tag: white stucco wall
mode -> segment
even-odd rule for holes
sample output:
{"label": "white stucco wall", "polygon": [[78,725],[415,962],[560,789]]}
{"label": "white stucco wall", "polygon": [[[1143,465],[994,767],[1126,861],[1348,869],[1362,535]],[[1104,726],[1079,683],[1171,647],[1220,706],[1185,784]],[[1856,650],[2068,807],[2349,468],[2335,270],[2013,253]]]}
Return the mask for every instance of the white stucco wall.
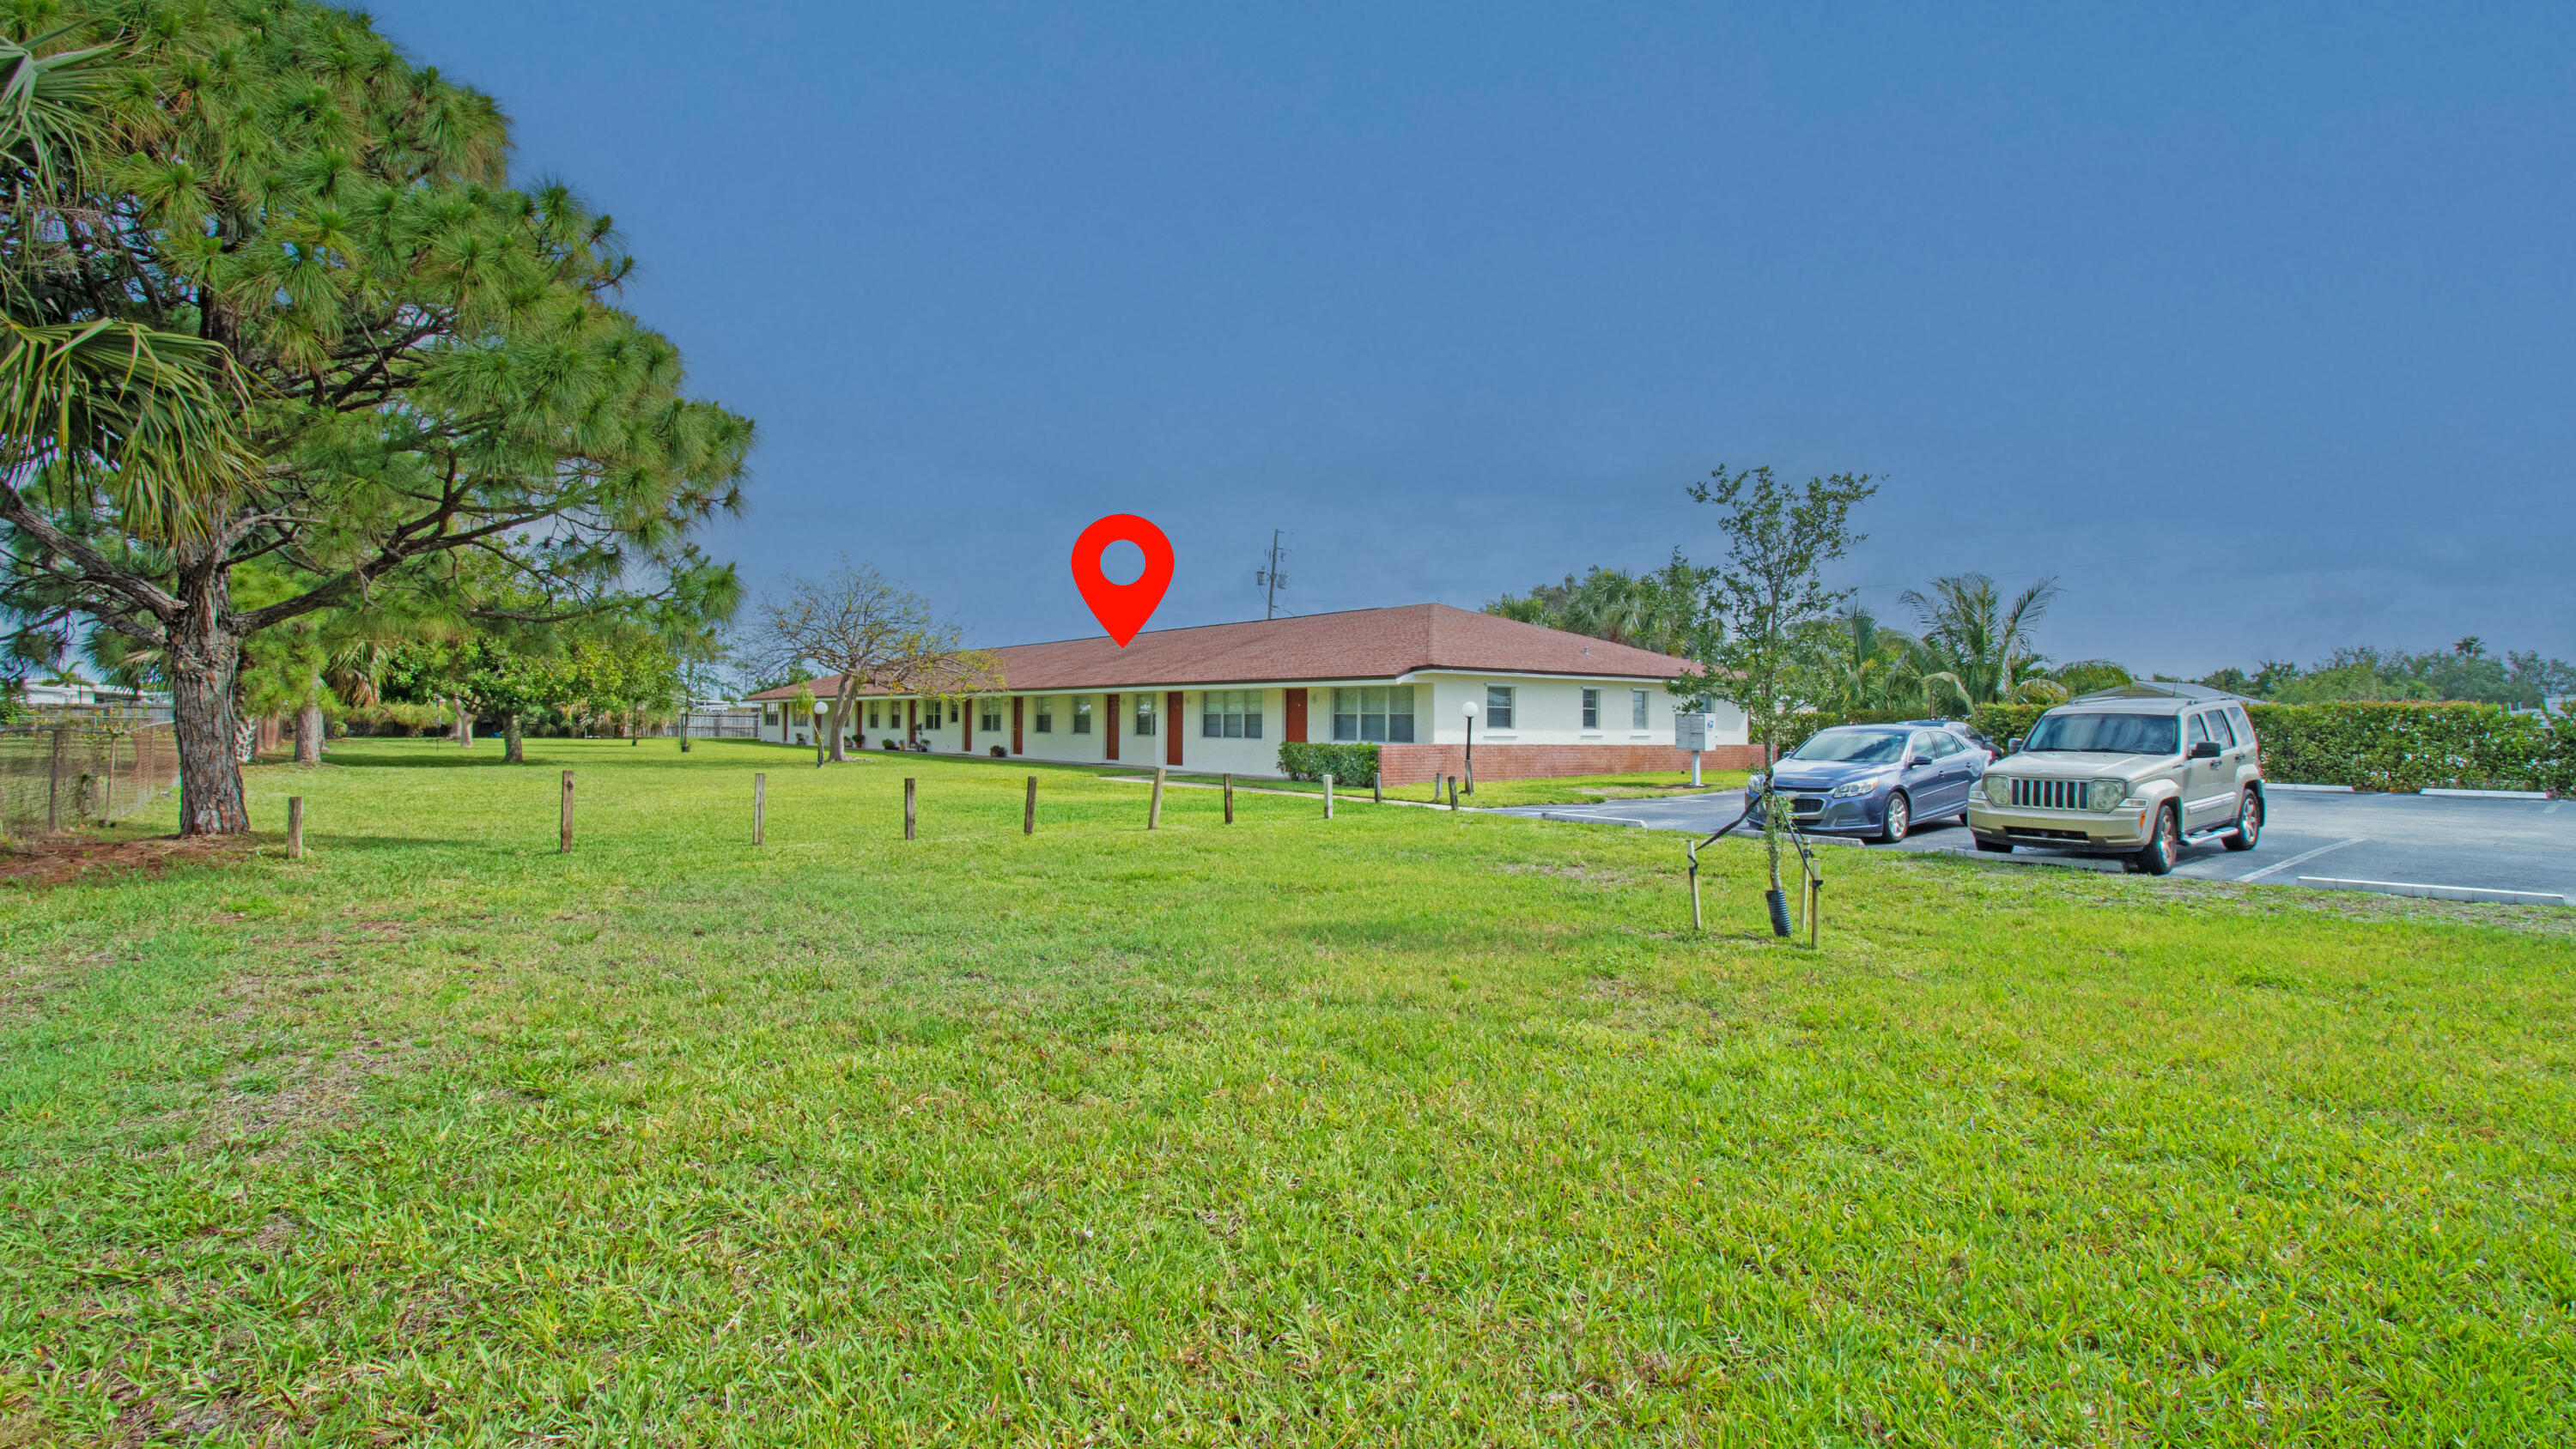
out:
{"label": "white stucco wall", "polygon": [[[1415,743],[1462,743],[1468,735],[1462,704],[1476,704],[1475,738],[1479,743],[1672,745],[1676,701],[1659,683],[1423,670],[1396,682],[1415,688]],[[1167,731],[1183,730],[1181,767],[1187,770],[1255,776],[1277,775],[1277,747],[1287,737],[1286,686],[1244,684],[1262,697],[1262,735],[1260,739],[1207,737],[1202,726],[1205,689],[1183,689],[1185,709],[1175,718],[1168,709],[1169,690],[1120,691],[1118,764],[1151,767],[1167,761]],[[1022,751],[1015,758],[1079,764],[1107,763],[1105,731],[1112,727],[1102,692],[1050,692],[1055,726],[1048,734],[1036,731],[1038,694],[1022,695]],[[1333,688],[1384,687],[1389,680],[1330,680],[1308,683],[1307,739],[1327,742],[1333,738]],[[873,752],[884,738],[904,739],[900,700],[881,701],[881,725],[867,725],[863,700],[859,726]],[[1000,698],[1000,729],[988,730],[972,719],[972,754],[988,757],[992,745],[1010,746],[1011,697]],[[954,754],[963,748],[968,701],[957,724],[946,719],[920,731],[935,753]],[[1487,689],[1496,685],[1514,690],[1514,722],[1508,730],[1486,724]],[[812,734],[775,705],[780,723],[763,723],[761,738],[810,744]],[[1746,743],[1745,724],[1740,710],[1719,701],[1720,743]],[[1156,705],[1156,734],[1135,735],[1133,700],[1138,692],[1151,693]],[[1581,723],[1582,690],[1600,690],[1599,724],[1588,730]],[[1092,733],[1072,733],[1076,697],[1092,702]],[[1633,725],[1631,690],[1647,690],[1647,723],[1641,730]]]}

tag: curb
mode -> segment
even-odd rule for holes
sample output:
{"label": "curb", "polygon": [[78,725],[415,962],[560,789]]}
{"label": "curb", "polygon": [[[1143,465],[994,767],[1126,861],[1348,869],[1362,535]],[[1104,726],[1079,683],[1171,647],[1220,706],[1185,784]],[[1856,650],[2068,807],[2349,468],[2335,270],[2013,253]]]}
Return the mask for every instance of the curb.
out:
{"label": "curb", "polygon": [[2554,893],[2526,892],[2467,887],[2302,876],[2297,878],[2300,885],[2314,888],[2355,891],[2430,899],[2491,903],[2563,906],[2567,905],[2566,896]]}

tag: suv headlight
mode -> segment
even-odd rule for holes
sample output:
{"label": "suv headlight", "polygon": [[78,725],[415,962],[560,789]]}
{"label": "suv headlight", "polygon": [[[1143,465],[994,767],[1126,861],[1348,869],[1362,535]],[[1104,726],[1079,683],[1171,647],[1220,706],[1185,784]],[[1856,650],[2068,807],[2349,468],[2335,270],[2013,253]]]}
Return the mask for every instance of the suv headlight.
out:
{"label": "suv headlight", "polygon": [[2098,813],[2106,813],[2116,809],[2132,788],[2131,783],[2125,780],[2111,779],[2099,779],[2090,782],[2088,805],[2091,810]]}
{"label": "suv headlight", "polygon": [[1830,793],[1833,798],[1849,798],[1871,794],[1885,784],[1882,778],[1863,778],[1844,782],[1835,786]]}
{"label": "suv headlight", "polygon": [[1989,774],[1983,777],[1983,792],[1987,800],[1993,804],[2007,806],[2011,803],[2012,781],[2010,777],[1996,774]]}

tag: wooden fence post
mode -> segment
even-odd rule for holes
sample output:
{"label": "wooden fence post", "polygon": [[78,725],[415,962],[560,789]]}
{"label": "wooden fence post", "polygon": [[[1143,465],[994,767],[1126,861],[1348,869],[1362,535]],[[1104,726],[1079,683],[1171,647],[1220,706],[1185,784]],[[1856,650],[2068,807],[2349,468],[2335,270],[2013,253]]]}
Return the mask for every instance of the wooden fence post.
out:
{"label": "wooden fence post", "polygon": [[1028,776],[1026,782],[1023,828],[1024,835],[1033,835],[1038,791],[1038,776]]}
{"label": "wooden fence post", "polygon": [[1373,771],[1372,780],[1372,790],[1373,804],[1383,804],[1383,794],[1382,770]]}
{"label": "wooden fence post", "polygon": [[1326,772],[1322,777],[1324,813],[1324,818],[1329,821],[1334,817],[1334,776]]}
{"label": "wooden fence post", "polygon": [[1158,828],[1161,815],[1167,767],[1158,766],[1154,771],[1147,829],[1151,830]]}
{"label": "wooden fence post", "polygon": [[559,853],[570,854],[573,844],[574,820],[574,772],[568,769],[563,771],[561,796]]}
{"label": "wooden fence post", "polygon": [[1448,802],[1448,808],[1453,812],[1458,809],[1458,781],[1456,776],[1451,776],[1447,778]]}
{"label": "wooden fence post", "polygon": [[764,844],[765,827],[765,772],[756,772],[754,778],[754,792],[752,834],[755,848]]}
{"label": "wooden fence post", "polygon": [[907,776],[904,781],[904,812],[903,816],[904,838],[908,841],[916,839],[916,778]]}
{"label": "wooden fence post", "polygon": [[287,855],[289,859],[299,860],[304,857],[303,830],[304,826],[304,797],[290,797],[288,804]]}
{"label": "wooden fence post", "polygon": [[1224,823],[1229,824],[1234,823],[1234,777],[1229,773],[1222,776],[1223,787]]}

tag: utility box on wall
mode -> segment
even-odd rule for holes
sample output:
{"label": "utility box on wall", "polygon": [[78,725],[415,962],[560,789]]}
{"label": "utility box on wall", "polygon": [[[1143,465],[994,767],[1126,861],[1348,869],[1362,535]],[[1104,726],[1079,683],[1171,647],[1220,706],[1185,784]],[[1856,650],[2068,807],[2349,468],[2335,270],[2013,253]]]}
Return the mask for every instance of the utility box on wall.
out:
{"label": "utility box on wall", "polygon": [[1710,714],[1677,712],[1674,716],[1676,748],[1698,752],[1720,747],[1718,719]]}

